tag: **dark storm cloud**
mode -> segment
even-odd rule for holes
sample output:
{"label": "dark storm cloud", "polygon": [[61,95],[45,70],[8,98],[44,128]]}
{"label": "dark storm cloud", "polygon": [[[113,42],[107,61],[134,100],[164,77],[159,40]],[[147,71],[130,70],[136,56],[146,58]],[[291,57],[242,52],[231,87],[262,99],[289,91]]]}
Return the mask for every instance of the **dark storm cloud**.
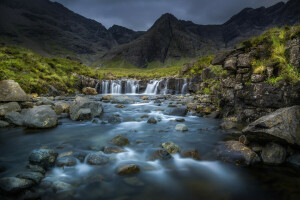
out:
{"label": "dark storm cloud", "polygon": [[146,30],[153,24],[155,20],[163,14],[168,12],[174,14],[177,18],[185,20],[190,20],[198,24],[220,24],[225,22],[233,15],[237,13],[246,7],[250,7],[255,8],[263,6],[267,7],[279,2],[281,0],[51,0],[61,3],[68,8],[84,16],[95,20],[101,23],[108,28],[114,24],[121,25],[136,30]]}

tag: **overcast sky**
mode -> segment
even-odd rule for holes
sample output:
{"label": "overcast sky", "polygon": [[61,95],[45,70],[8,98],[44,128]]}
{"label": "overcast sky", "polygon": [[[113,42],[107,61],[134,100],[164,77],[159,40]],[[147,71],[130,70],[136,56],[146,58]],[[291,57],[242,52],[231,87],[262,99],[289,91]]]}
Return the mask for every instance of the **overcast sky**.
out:
{"label": "overcast sky", "polygon": [[281,1],[288,1],[286,0],[51,0],[61,3],[71,10],[88,18],[93,19],[103,24],[107,28],[108,28],[115,24],[123,26],[135,30],[147,30],[163,13],[171,13],[180,19],[186,20],[190,20],[198,24],[220,24],[225,22],[233,15],[237,13],[246,7],[250,7],[255,8],[263,6],[270,6]]}

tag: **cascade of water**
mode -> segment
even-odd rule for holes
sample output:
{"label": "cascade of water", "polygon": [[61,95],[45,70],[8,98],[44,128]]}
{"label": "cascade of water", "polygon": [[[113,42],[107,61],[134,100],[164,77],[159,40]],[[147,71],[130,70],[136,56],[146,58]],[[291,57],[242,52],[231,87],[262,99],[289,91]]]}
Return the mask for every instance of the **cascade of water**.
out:
{"label": "cascade of water", "polygon": [[111,80],[111,94],[121,94],[122,88],[122,81],[120,80]]}
{"label": "cascade of water", "polygon": [[168,87],[169,79],[167,79],[166,82],[165,87],[163,93],[165,96],[168,92]]}
{"label": "cascade of water", "polygon": [[102,94],[107,94],[108,92],[109,85],[109,81],[105,80],[103,80],[102,83]]}
{"label": "cascade of water", "polygon": [[181,94],[185,94],[187,91],[187,85],[188,87],[187,79],[184,79],[184,83],[181,91]]}
{"label": "cascade of water", "polygon": [[151,80],[149,84],[148,82],[145,92],[145,94],[149,94],[153,95],[157,94],[159,83],[162,81],[160,80]]}
{"label": "cascade of water", "polygon": [[133,80],[127,80],[125,87],[125,93],[131,94],[135,94],[139,92],[139,81]]}

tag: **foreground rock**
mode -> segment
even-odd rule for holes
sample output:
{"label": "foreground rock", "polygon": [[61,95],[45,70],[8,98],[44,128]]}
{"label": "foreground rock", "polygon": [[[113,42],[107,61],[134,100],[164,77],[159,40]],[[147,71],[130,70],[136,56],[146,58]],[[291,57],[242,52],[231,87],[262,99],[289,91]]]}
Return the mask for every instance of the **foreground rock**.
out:
{"label": "foreground rock", "polygon": [[22,102],[29,101],[29,98],[23,90],[19,85],[18,83],[13,80],[4,80],[0,81],[0,102]]}
{"label": "foreground rock", "polygon": [[26,189],[31,188],[34,184],[34,182],[30,180],[20,178],[12,177],[5,177],[0,179],[0,189],[5,192],[11,194],[18,193],[25,190]]}
{"label": "foreground rock", "polygon": [[157,121],[154,117],[150,117],[147,121],[147,123],[152,124],[156,124],[157,122]]}
{"label": "foreground rock", "polygon": [[116,173],[119,175],[126,175],[138,173],[140,170],[139,166],[138,166],[134,164],[129,164],[120,166],[116,169]]}
{"label": "foreground rock", "polygon": [[72,104],[71,103],[70,112],[70,116],[72,120],[80,121],[83,120],[88,120],[92,118],[99,117],[103,112],[103,108],[100,102],[93,101],[87,98],[81,97],[76,97],[76,98]]}
{"label": "foreground rock", "polygon": [[7,113],[12,112],[20,112],[21,110],[21,109],[20,105],[16,102],[11,102],[9,103],[5,103],[7,104],[0,105],[0,116],[5,116]]}
{"label": "foreground rock", "polygon": [[293,144],[300,146],[300,136],[299,132],[300,128],[300,106],[292,106],[294,107],[283,108],[276,111],[268,115],[262,117],[252,123],[243,130],[244,135],[246,135],[249,141],[282,142],[286,143]]}
{"label": "foreground rock", "polygon": [[179,153],[180,151],[180,147],[174,143],[172,142],[166,142],[162,144],[162,148],[163,148],[168,151],[168,153],[172,154]]}
{"label": "foreground rock", "polygon": [[32,128],[51,128],[56,126],[58,122],[58,119],[56,113],[48,106],[38,106],[27,110],[24,115],[24,120],[23,122],[25,126]]}
{"label": "foreground rock", "polygon": [[253,151],[249,148],[243,144],[237,141],[228,141],[223,144],[221,144],[218,148],[218,154],[221,159],[228,162],[232,162],[238,164],[249,165],[254,164],[261,161],[258,155]]}
{"label": "foreground rock", "polygon": [[96,89],[90,87],[86,87],[82,89],[83,94],[88,95],[97,95],[98,93],[96,90]]}
{"label": "foreground rock", "polygon": [[33,150],[29,157],[29,160],[31,164],[40,166],[46,169],[50,168],[50,167],[54,166],[54,164],[58,155],[56,152],[50,149],[39,149],[37,150]]}
{"label": "foreground rock", "polygon": [[265,164],[276,165],[277,165],[281,164],[285,162],[286,154],[286,149],[280,145],[279,145],[275,143],[268,143],[262,150],[261,155],[262,159]]}

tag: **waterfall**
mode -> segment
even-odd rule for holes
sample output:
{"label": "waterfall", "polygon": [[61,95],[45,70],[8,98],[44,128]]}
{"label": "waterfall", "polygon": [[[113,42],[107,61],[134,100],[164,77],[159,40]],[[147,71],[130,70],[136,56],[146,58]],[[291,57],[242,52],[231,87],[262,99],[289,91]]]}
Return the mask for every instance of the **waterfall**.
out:
{"label": "waterfall", "polygon": [[187,91],[187,85],[188,87],[187,79],[184,79],[184,83],[181,91],[181,94],[185,94]]}
{"label": "waterfall", "polygon": [[121,94],[122,90],[122,81],[120,80],[111,80],[111,94]]}
{"label": "waterfall", "polygon": [[168,87],[169,79],[167,79],[166,82],[165,87],[163,93],[165,95],[166,95],[168,91]]}
{"label": "waterfall", "polygon": [[159,83],[162,81],[160,80],[151,80],[149,84],[148,82],[145,92],[145,94],[149,94],[153,95],[157,94]]}
{"label": "waterfall", "polygon": [[133,80],[127,80],[126,82],[125,89],[125,93],[131,94],[135,94],[139,92],[139,81]]}
{"label": "waterfall", "polygon": [[108,94],[109,82],[110,81],[105,80],[103,81],[102,82],[102,94]]}

